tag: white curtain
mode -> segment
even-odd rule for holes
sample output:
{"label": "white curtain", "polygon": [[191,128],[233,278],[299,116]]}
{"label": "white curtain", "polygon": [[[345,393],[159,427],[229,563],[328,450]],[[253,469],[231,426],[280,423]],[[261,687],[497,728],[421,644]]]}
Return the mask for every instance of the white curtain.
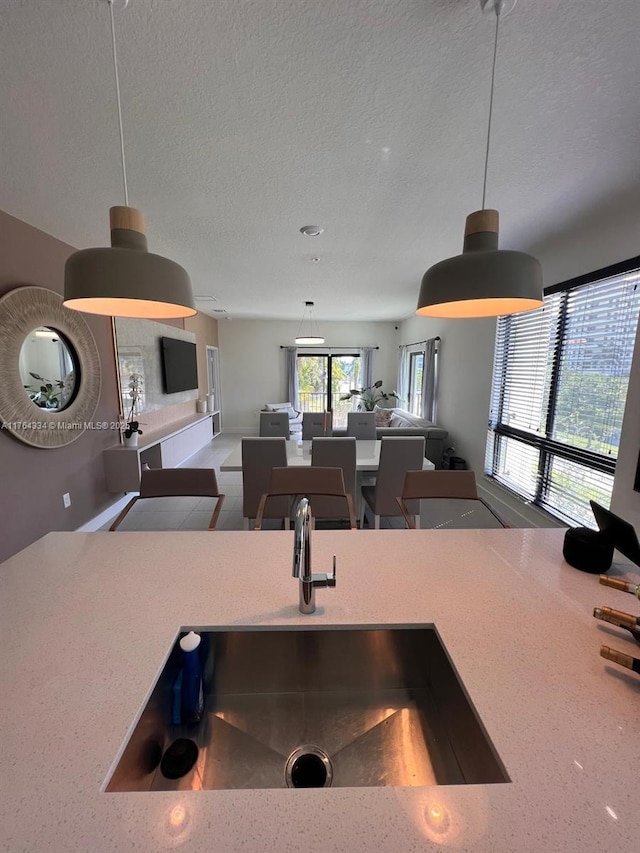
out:
{"label": "white curtain", "polygon": [[408,379],[409,355],[407,346],[400,346],[398,360],[398,373],[396,386],[396,390],[399,396],[398,406],[401,408],[407,405],[408,391]]}
{"label": "white curtain", "polygon": [[436,423],[437,409],[438,371],[438,342],[436,338],[425,341],[422,386],[421,392],[422,414],[423,418],[433,423]]}
{"label": "white curtain", "polygon": [[297,347],[286,347],[287,398],[290,401],[292,406],[296,411],[300,411],[299,398],[299,387],[297,371]]}
{"label": "white curtain", "polygon": [[373,365],[372,363],[373,347],[364,347],[360,349],[360,375],[361,387],[364,388],[370,387],[373,383]]}
{"label": "white curtain", "polygon": [[64,379],[74,368],[73,360],[66,346],[60,342],[58,346],[59,359],[60,363],[60,378]]}

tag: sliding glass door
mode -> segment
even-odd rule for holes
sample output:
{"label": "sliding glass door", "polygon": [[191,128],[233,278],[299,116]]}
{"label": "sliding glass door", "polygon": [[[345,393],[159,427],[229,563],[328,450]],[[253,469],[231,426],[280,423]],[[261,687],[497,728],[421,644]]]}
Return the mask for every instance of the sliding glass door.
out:
{"label": "sliding glass door", "polygon": [[319,353],[311,355],[298,355],[297,364],[300,404],[302,411],[316,412],[329,411],[333,412],[333,425],[338,428],[346,427],[347,412],[353,410],[352,400],[341,401],[340,397],[347,393],[350,389],[360,387],[360,361],[358,355]]}
{"label": "sliding glass door", "polygon": [[[330,403],[329,409],[333,412],[333,426],[339,428],[347,428],[347,413],[354,410],[354,400],[341,401],[340,397],[345,395],[349,390],[360,387],[360,361],[359,356],[349,355],[336,355],[329,356],[330,362],[330,385],[328,392]],[[356,403],[359,398],[355,398]]]}

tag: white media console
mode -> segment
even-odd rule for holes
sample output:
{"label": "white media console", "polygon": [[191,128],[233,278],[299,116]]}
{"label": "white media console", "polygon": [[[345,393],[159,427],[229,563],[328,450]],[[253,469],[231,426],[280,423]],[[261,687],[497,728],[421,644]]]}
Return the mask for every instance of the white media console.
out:
{"label": "white media console", "polygon": [[200,449],[208,444],[220,431],[220,411],[211,413],[194,415],[172,424],[164,429],[157,431],[147,439],[141,440],[137,447],[115,446],[104,451],[104,466],[107,490],[112,493],[138,491],[142,466],[145,462],[152,468],[166,468],[178,466]]}

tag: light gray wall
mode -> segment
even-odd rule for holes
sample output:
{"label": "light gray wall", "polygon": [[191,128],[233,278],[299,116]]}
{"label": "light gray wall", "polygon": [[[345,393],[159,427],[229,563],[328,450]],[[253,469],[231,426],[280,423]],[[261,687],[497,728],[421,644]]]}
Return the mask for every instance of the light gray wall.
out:
{"label": "light gray wall", "polygon": [[450,432],[445,445],[455,447],[455,455],[465,458],[473,471],[482,472],[483,468],[495,337],[496,319],[446,320],[426,318],[415,316],[403,322],[400,329],[400,343],[405,344],[440,336],[439,353],[439,387],[437,417],[438,424]]}
{"label": "light gray wall", "polygon": [[[245,434],[257,433],[260,409],[268,402],[286,401],[288,397],[286,387],[285,350],[280,349],[280,345],[292,345],[299,326],[299,321],[233,320],[218,323],[221,369],[221,402],[223,431]],[[373,355],[373,380],[382,379],[384,390],[394,390],[396,382],[398,334],[393,323],[322,322],[319,327],[327,346],[342,347],[375,346],[381,347]]]}

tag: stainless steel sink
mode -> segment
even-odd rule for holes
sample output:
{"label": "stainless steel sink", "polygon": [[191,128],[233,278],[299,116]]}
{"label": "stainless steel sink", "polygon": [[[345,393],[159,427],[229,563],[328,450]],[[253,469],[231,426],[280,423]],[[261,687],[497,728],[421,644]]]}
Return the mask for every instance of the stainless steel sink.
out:
{"label": "stainless steel sink", "polygon": [[[170,726],[171,687],[180,664],[175,648],[105,790],[110,791],[146,791],[330,786],[409,786],[506,782],[510,780],[462,685],[434,627],[409,626],[386,629],[215,630],[202,635],[209,652],[205,668],[206,712],[201,722],[192,728]],[[192,738],[199,747],[198,761],[189,773],[176,781],[165,778],[158,767],[161,753],[178,737]]]}

